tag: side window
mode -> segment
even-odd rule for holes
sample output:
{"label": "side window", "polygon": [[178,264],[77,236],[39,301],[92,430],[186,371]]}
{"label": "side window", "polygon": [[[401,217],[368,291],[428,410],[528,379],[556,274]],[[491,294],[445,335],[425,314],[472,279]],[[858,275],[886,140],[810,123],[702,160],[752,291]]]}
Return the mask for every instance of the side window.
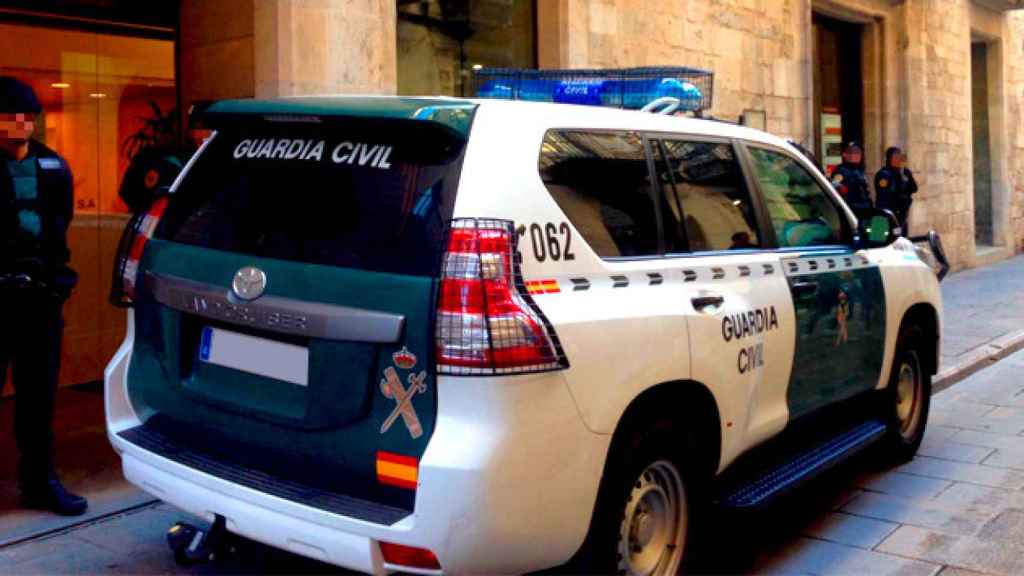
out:
{"label": "side window", "polygon": [[651,199],[649,173],[642,140],[638,134],[629,132],[617,133],[574,131],[548,131],[542,146],[539,162],[540,175],[552,197],[595,252],[601,257],[646,256],[659,254],[658,229],[655,209]]}
{"label": "side window", "polygon": [[663,144],[671,176],[675,183],[677,202],[665,201],[671,212],[680,221],[687,237],[692,252],[748,249],[757,249],[761,244],[754,208],[733,148],[730,144],[679,140],[664,140]]}
{"label": "side window", "polygon": [[804,247],[842,244],[848,237],[848,227],[839,210],[826,191],[798,161],[782,153],[754,147],[750,147],[755,173],[780,247]]}

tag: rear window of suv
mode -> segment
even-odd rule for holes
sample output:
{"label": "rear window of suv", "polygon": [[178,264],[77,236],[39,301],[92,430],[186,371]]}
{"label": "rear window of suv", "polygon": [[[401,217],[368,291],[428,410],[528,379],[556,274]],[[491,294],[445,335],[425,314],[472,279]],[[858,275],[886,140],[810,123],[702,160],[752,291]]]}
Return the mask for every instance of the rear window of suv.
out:
{"label": "rear window of suv", "polygon": [[178,187],[158,230],[158,237],[179,243],[267,258],[400,274],[437,275],[447,228],[452,215],[465,144],[463,136],[443,126],[427,122],[400,120],[333,119],[314,122],[269,122],[255,117],[252,122],[234,122],[220,129]]}

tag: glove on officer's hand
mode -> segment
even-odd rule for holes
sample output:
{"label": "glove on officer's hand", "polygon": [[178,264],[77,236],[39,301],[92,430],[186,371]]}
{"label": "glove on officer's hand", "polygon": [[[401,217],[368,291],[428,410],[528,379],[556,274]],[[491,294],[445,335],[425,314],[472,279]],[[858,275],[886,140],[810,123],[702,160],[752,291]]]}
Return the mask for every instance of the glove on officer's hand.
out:
{"label": "glove on officer's hand", "polygon": [[67,300],[70,296],[77,284],[79,278],[77,272],[68,266],[64,265],[58,270],[54,276],[52,284],[52,288],[62,299]]}

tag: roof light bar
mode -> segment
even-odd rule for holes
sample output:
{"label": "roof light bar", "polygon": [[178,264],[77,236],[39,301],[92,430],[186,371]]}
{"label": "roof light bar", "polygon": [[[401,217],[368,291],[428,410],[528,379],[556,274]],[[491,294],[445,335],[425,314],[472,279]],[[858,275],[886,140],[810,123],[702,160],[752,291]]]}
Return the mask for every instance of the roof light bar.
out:
{"label": "roof light bar", "polygon": [[705,70],[675,67],[654,68],[567,70],[483,69],[474,72],[477,97],[483,98],[590,105],[638,110],[659,99],[671,98],[680,101],[680,110],[698,113],[709,108],[712,101],[713,73]]}

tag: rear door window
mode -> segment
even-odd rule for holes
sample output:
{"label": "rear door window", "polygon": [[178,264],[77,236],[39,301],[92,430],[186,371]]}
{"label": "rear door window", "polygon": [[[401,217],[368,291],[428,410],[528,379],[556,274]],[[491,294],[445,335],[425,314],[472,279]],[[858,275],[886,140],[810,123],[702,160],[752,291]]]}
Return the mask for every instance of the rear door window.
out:
{"label": "rear door window", "polygon": [[603,258],[652,256],[659,254],[659,230],[643,140],[639,134],[631,132],[601,132],[557,130],[548,132],[543,143],[539,163],[540,175],[549,192],[569,219],[594,251]]}
{"label": "rear door window", "polygon": [[274,259],[404,274],[435,275],[439,267],[447,226],[452,214],[465,144],[463,136],[439,124],[401,120],[326,119],[316,122],[270,122],[256,118],[249,122],[234,122],[220,130],[179,186],[158,231],[159,237],[180,243]]}
{"label": "rear door window", "polygon": [[666,139],[661,142],[666,155],[670,179],[674,181],[677,202],[666,202],[677,219],[681,220],[687,236],[689,248],[692,252],[750,249],[758,249],[762,243],[758,230],[755,211],[733,148],[730,144],[679,139]]}

